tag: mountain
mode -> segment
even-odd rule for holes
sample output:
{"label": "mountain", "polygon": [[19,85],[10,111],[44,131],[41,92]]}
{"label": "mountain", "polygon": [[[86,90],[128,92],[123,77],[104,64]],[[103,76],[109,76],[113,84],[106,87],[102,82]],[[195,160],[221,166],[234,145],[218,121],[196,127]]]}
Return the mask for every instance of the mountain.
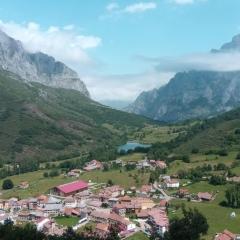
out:
{"label": "mountain", "polygon": [[193,71],[178,73],[172,78],[168,84],[160,88],[148,92],[144,92],[137,98],[135,102],[128,107],[127,111],[145,116],[157,120],[169,122],[174,122],[197,118],[203,119],[212,117],[216,115],[230,110],[240,105],[240,71],[232,72]]}
{"label": "mountain", "polygon": [[71,69],[61,62],[57,61],[52,57],[40,52],[35,53],[31,53],[25,50],[21,42],[14,39],[10,37],[2,31],[0,29],[0,69],[8,71],[14,73],[20,76],[24,81],[37,82],[41,83],[48,86],[59,88],[73,89],[77,90],[87,96],[89,96],[89,93],[84,83],[80,79],[78,75],[75,71]]}
{"label": "mountain", "polygon": [[114,109],[122,110],[127,107],[130,103],[130,101],[118,100],[102,100],[101,103]]}
{"label": "mountain", "polygon": [[0,71],[0,162],[9,162],[22,161],[28,159],[40,162],[66,158],[84,153],[90,153],[92,157],[96,157],[101,160],[108,159],[109,155],[113,153],[118,145],[126,141],[126,134],[153,122],[143,117],[115,110],[97,103],[78,91],[60,88],[53,88],[34,82],[25,82],[18,76],[12,73],[5,71]]}
{"label": "mountain", "polygon": [[239,34],[235,36],[234,36],[231,41],[222,45],[220,49],[213,49],[212,51],[213,53],[226,52],[240,51],[240,34]]}

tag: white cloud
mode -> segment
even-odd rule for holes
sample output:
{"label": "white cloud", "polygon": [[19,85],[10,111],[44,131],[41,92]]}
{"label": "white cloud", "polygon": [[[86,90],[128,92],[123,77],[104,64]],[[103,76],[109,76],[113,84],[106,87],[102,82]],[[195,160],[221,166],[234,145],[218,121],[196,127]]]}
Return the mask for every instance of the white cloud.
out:
{"label": "white cloud", "polygon": [[194,0],[172,0],[172,2],[173,2],[180,5],[190,4],[194,3]]}
{"label": "white cloud", "polygon": [[106,10],[110,12],[113,11],[117,10],[118,8],[119,10],[119,6],[118,3],[114,2],[111,3],[106,6]]}
{"label": "white cloud", "polygon": [[113,75],[99,75],[85,76],[84,78],[91,93],[91,96],[99,101],[110,100],[119,100],[132,101],[143,91],[151,90],[154,88],[159,87],[168,82],[171,77],[173,77],[174,73],[161,73],[157,71],[150,71],[148,72],[144,72],[137,74]]}
{"label": "white cloud", "polygon": [[138,3],[126,6],[124,10],[124,12],[131,13],[139,13],[143,12],[157,8],[157,4],[153,2],[141,2],[139,3]]}
{"label": "white cloud", "polygon": [[180,5],[186,5],[193,4],[197,2],[204,2],[208,0],[169,0],[170,2]]}
{"label": "white cloud", "polygon": [[116,15],[127,14],[131,14],[142,13],[157,8],[157,4],[154,2],[137,2],[133,4],[127,5],[120,7],[120,5],[116,2],[111,2],[113,3],[109,3],[106,7],[106,9],[108,13],[107,15],[100,16],[100,19],[105,19],[112,16]]}
{"label": "white cloud", "polygon": [[63,27],[55,26],[51,26],[47,29],[42,29],[40,25],[34,22],[31,22],[22,24],[18,24],[14,22],[6,22],[0,21],[0,28],[9,35],[14,38],[21,41],[26,49],[31,52],[35,52],[40,51],[50,55],[63,62],[71,66],[75,65],[89,65],[93,64],[93,60],[89,56],[87,52],[88,49],[98,47],[101,43],[101,38],[95,36],[87,35],[80,35],[75,31],[73,25],[68,25]]}

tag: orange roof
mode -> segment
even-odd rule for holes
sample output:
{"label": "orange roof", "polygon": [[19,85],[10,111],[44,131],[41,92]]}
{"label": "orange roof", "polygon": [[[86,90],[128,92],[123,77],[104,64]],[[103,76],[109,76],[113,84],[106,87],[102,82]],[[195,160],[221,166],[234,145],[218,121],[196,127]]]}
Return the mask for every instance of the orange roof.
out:
{"label": "orange roof", "polygon": [[96,230],[105,231],[103,232],[108,232],[109,226],[109,224],[99,223],[96,225]]}
{"label": "orange roof", "polygon": [[224,230],[224,232],[218,235],[215,239],[216,240],[234,240],[236,236],[236,235],[227,230]]}

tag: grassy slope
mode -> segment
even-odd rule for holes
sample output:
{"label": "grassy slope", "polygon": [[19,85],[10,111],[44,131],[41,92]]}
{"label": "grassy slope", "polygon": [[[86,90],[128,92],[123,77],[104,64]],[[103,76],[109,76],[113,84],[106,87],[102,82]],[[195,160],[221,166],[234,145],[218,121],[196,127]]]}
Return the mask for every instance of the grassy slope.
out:
{"label": "grassy slope", "polygon": [[[204,191],[212,192],[216,193],[218,190],[217,196],[215,200],[207,203],[189,202],[181,200],[173,200],[172,203],[174,205],[181,205],[183,202],[187,207],[196,208],[202,213],[206,216],[209,224],[209,228],[208,235],[203,238],[209,240],[218,232],[220,232],[226,229],[236,233],[239,232],[240,214],[240,210],[236,209],[226,208],[219,205],[219,204],[224,198],[224,194],[226,189],[229,185],[221,186],[213,186],[205,182],[199,182],[201,183],[196,183],[187,187],[191,193],[206,192]],[[181,216],[181,210],[174,212],[170,211],[170,216],[173,217],[177,216]],[[231,218],[230,215],[233,211],[236,212],[237,216],[235,219]]]}
{"label": "grassy slope", "polygon": [[[33,196],[37,196],[48,192],[48,190],[58,185],[74,181],[77,179],[73,178],[61,176],[50,178],[44,178],[42,174],[46,171],[41,171],[32,172],[18,175],[9,177],[13,182],[15,186],[12,190],[2,190],[2,194],[1,198],[20,197],[21,199]],[[91,182],[102,183],[106,183],[110,179],[115,183],[113,184],[118,184],[126,188],[126,189],[136,185],[135,179],[133,177],[138,171],[121,172],[118,170],[110,170],[112,171],[105,172],[99,171],[87,172],[81,175],[80,179],[87,181],[91,180]],[[148,183],[149,177],[149,172],[139,176],[139,182],[137,185],[138,186]],[[21,181],[28,181],[30,185],[28,189],[22,190],[17,187]],[[4,180],[0,180],[0,185],[1,187]]]}
{"label": "grassy slope", "polygon": [[111,109],[89,99],[82,95],[78,92],[73,90],[55,89],[34,83],[30,84],[25,84],[20,81],[16,81],[5,72],[0,72],[0,157],[5,160],[14,159],[23,159],[25,156],[39,158],[43,161],[62,155],[72,153],[78,151],[86,151],[95,149],[97,145],[101,147],[110,148],[124,141],[127,132],[143,127],[147,123],[152,123],[151,121],[139,116]]}
{"label": "grassy slope", "polygon": [[224,148],[232,150],[239,150],[240,142],[240,134],[235,134],[235,130],[240,127],[240,109],[236,109],[231,111],[212,119],[208,120],[202,122],[202,127],[197,130],[193,125],[192,129],[188,129],[188,133],[192,134],[187,136],[187,141],[183,142],[180,141],[179,147],[177,148],[177,152],[191,152],[192,148],[197,148],[203,152],[211,150],[218,150]]}

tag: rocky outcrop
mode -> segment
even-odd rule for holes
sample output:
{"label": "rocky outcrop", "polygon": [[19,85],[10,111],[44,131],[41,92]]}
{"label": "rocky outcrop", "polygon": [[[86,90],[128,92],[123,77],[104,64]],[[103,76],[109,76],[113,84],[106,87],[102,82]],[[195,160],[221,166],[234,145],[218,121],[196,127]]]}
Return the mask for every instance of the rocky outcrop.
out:
{"label": "rocky outcrop", "polygon": [[240,72],[222,72],[200,71],[191,71],[189,72],[177,73],[174,78],[172,78],[168,84],[160,88],[148,92],[144,92],[137,98],[135,102],[128,107],[126,111],[146,116],[153,119],[162,121],[171,122],[183,121],[184,120],[196,118],[208,118],[240,106]]}
{"label": "rocky outcrop", "polygon": [[65,65],[64,63],[57,61],[52,57],[40,52],[35,53],[31,53],[25,50],[21,42],[14,39],[10,37],[6,34],[0,30],[0,68],[16,74],[26,81],[33,82],[38,82],[48,86],[58,88],[73,89],[77,90],[86,96],[89,96],[89,93],[84,83],[80,79],[77,73],[73,70]]}

